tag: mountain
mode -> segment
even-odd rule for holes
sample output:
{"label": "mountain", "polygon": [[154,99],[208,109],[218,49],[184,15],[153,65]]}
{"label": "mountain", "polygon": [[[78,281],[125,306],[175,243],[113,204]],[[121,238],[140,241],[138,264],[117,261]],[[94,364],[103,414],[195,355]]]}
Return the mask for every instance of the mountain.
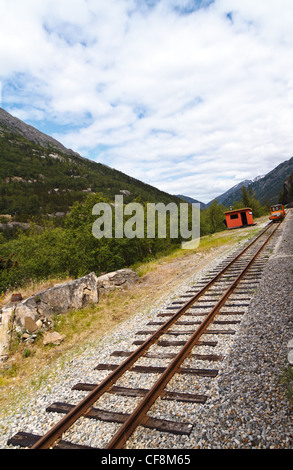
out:
{"label": "mountain", "polygon": [[57,150],[67,155],[73,155],[77,156],[81,158],[79,154],[70,149],[65,148],[62,144],[53,138],[45,134],[33,127],[25,123],[19,119],[13,116],[6,111],[0,107],[0,130],[4,131],[8,131],[13,134],[21,136],[28,140],[46,148],[52,147]]}
{"label": "mountain", "polygon": [[227,207],[231,206],[236,201],[241,201],[241,191],[242,185],[246,187],[250,186],[254,192],[256,197],[263,205],[266,201],[270,204],[279,203],[280,195],[282,193],[285,181],[288,176],[293,173],[293,156],[292,158],[280,164],[264,176],[259,176],[251,180],[244,180],[216,198],[218,202]]}
{"label": "mountain", "polygon": [[200,209],[204,210],[207,206],[206,204],[200,201],[194,199],[190,197],[182,195],[176,195],[176,197],[177,197],[189,203],[189,204],[198,203],[200,204]]}
{"label": "mountain", "polygon": [[293,173],[286,178],[286,179],[284,183],[283,191],[281,195],[281,202],[287,205],[289,206],[287,207],[293,207]]}
{"label": "mountain", "polygon": [[[237,200],[239,193],[241,196],[241,190],[242,186],[248,187],[254,181],[250,180],[245,180],[234,186],[224,193],[218,196],[217,196],[216,200],[217,200],[219,204],[222,204],[226,206],[230,205],[236,200]],[[207,204],[209,206],[214,199]]]}
{"label": "mountain", "polygon": [[64,215],[76,201],[83,201],[89,193],[99,193],[108,200],[114,200],[115,195],[123,194],[125,203],[135,200],[146,202],[181,202],[177,197],[164,192],[103,164],[84,158],[72,150],[64,147],[61,143],[8,113],[0,107],[0,214],[11,216],[16,220],[24,222],[28,220],[33,216]]}

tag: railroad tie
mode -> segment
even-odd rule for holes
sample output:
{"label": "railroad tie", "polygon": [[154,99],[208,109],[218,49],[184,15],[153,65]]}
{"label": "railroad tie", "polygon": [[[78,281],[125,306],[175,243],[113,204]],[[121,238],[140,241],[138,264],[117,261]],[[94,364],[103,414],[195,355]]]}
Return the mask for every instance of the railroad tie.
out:
{"label": "railroad tie", "polygon": [[[183,367],[178,368],[178,373],[183,374],[190,374],[203,377],[216,377],[218,373],[218,370],[210,369],[189,368]],[[165,367],[155,366],[133,366],[130,370],[130,372],[147,373],[157,373],[162,374],[166,369]],[[120,365],[116,364],[98,364],[93,370],[108,370],[113,371]]]}
{"label": "railroad tie", "polygon": [[[192,403],[205,403],[208,397],[207,395],[200,394],[196,394],[181,392],[173,392],[165,390],[162,395],[162,399],[173,401],[178,401]],[[146,395],[149,391],[148,389],[123,387],[114,385],[109,391],[108,393],[122,396],[133,397],[142,397]],[[85,391],[90,391],[94,389],[98,384],[82,383],[78,383],[72,387],[72,390]]]}
{"label": "railroad tie", "polygon": [[[185,435],[189,435],[191,433],[193,426],[191,423],[173,421],[169,420],[154,418],[150,417],[146,415],[142,420],[141,425],[145,427],[175,434]],[[127,420],[130,415],[127,413],[112,412],[92,407],[84,416],[88,418],[102,421],[123,423]],[[56,402],[46,408],[46,412],[52,412],[57,413],[66,414],[73,409],[75,405],[60,402]]]}

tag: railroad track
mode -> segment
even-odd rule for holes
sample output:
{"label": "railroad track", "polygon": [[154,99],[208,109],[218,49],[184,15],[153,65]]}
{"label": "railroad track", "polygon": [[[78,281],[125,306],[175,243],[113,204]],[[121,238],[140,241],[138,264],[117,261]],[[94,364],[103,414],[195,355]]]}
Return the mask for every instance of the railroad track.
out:
{"label": "railroad track", "polygon": [[[9,445],[38,449],[55,448],[69,449],[90,447],[68,441],[62,437],[79,419],[84,417],[101,421],[120,423],[118,429],[105,447],[107,449],[121,449],[139,426],[177,434],[190,434],[193,426],[190,422],[155,418],[147,414],[159,398],[177,402],[204,404],[208,398],[207,394],[179,392],[170,390],[170,382],[178,375],[192,377],[194,381],[204,377],[211,380],[219,374],[216,368],[195,368],[184,365],[184,361],[192,359],[216,364],[224,358],[218,354],[202,354],[203,347],[215,348],[217,344],[215,337],[235,334],[235,326],[241,322],[241,317],[247,308],[259,281],[265,260],[264,251],[280,224],[269,223],[263,231],[238,254],[226,259],[216,270],[212,270],[209,274],[157,316],[157,320],[148,324],[149,329],[144,329],[137,332],[138,339],[132,344],[137,347],[131,351],[114,351],[112,356],[121,359],[120,364],[98,364],[95,369],[109,371],[108,375],[99,384],[77,383],[72,390],[82,390],[87,392],[86,396],[76,405],[65,403],[53,403],[46,411],[65,414],[44,436],[20,432],[7,441]],[[114,394],[125,397],[136,397],[135,408],[129,413],[120,413],[102,409],[96,407],[98,400],[108,394]],[[129,372],[156,377],[148,388],[137,388],[121,386],[116,383]],[[166,360],[166,366],[148,365],[140,365],[140,359]]]}

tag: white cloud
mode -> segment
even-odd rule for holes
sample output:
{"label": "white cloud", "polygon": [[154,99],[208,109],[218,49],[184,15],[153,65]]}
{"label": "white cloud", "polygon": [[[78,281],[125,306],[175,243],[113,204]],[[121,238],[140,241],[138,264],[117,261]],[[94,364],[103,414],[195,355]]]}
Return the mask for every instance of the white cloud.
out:
{"label": "white cloud", "polygon": [[291,24],[293,5],[291,0],[217,0],[213,2],[185,0],[103,0],[61,0],[0,0],[0,61],[0,78],[2,82],[2,106],[41,129],[46,120],[62,124],[74,124],[74,130],[54,135],[64,144],[88,157],[105,163],[168,192],[185,194],[207,202],[243,179],[266,173],[278,164],[292,156],[293,138],[293,76],[292,57],[293,35]]}

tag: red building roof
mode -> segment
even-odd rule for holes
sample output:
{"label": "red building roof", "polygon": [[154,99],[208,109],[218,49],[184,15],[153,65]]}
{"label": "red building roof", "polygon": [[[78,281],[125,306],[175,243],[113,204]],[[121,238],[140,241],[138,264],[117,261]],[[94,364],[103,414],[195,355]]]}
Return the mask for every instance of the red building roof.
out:
{"label": "red building roof", "polygon": [[248,211],[252,211],[252,209],[248,207],[244,207],[246,208],[235,209],[230,211],[226,211],[225,214],[240,212],[250,210]]}

